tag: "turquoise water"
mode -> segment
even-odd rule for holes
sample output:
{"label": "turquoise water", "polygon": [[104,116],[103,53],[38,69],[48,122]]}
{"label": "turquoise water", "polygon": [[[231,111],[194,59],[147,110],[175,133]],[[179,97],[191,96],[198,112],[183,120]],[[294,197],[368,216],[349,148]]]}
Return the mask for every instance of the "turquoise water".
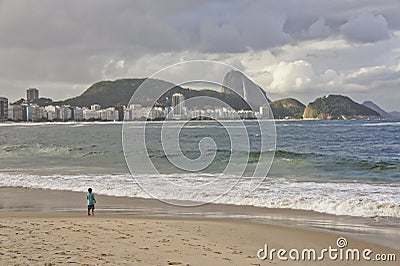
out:
{"label": "turquoise water", "polygon": [[294,168],[297,176],[301,173],[307,173],[307,176],[313,176],[325,178],[332,180],[351,180],[367,182],[391,182],[396,183],[400,182],[400,122],[396,121],[298,121],[294,122],[277,122],[278,140],[275,168],[278,173],[286,164],[292,172]]}

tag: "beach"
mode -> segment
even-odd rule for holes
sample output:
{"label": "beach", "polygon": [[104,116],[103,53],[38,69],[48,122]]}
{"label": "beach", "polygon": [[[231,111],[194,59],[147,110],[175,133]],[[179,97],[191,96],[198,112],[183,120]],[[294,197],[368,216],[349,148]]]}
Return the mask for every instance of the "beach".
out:
{"label": "beach", "polygon": [[[353,238],[344,232],[332,232],[292,226],[284,222],[262,223],[254,219],[257,209],[211,204],[193,208],[174,207],[155,200],[149,200],[97,195],[96,216],[87,216],[85,205],[85,193],[17,188],[1,188],[0,237],[0,260],[2,265],[58,265],[66,264],[89,265],[266,265],[272,264],[295,265],[308,265],[312,263],[319,265],[365,265],[366,261],[348,261],[332,260],[327,257],[323,260],[314,262],[293,260],[283,261],[276,257],[261,260],[256,253],[267,245],[271,249],[300,249],[313,248],[318,251],[329,246],[337,248],[336,240],[344,236],[348,244],[345,248],[370,249],[376,254],[395,254],[398,259],[400,254],[398,249]],[[298,217],[299,213],[289,211],[286,215],[282,210],[262,210],[278,217],[284,215]],[[371,262],[367,265],[396,265],[396,262]],[[218,217],[222,209],[231,214]],[[238,217],[238,213],[244,213],[243,218]],[[310,212],[309,217],[316,215]]]}
{"label": "beach", "polygon": [[194,1],[76,1],[23,1],[0,0],[0,242],[0,266],[51,265],[255,265],[400,265],[400,118],[399,99],[400,69],[400,0],[336,1],[226,1],[216,0]]}
{"label": "beach", "polygon": [[[218,146],[215,159],[204,171],[196,172],[175,170],[170,161],[180,157],[180,152],[166,153],[156,140],[163,124],[152,122],[149,133],[148,153],[134,160],[134,167],[127,168],[121,143],[121,124],[40,124],[3,126],[0,141],[0,265],[61,265],[66,264],[89,265],[266,265],[396,265],[392,253],[398,262],[400,246],[399,166],[398,122],[382,123],[375,121],[277,121],[278,140],[272,167],[268,175],[261,179],[252,172],[259,163],[268,166],[269,151],[259,153],[258,132],[254,122],[249,121],[245,123],[255,150],[238,154],[249,159],[243,162],[236,160],[233,165],[247,168],[245,174],[227,173],[221,170],[229,165],[232,150],[220,124],[191,122],[182,134],[182,149],[189,158],[196,158],[200,154],[197,145],[203,136],[213,137]],[[87,216],[87,190],[93,188],[97,200],[95,216]],[[360,260],[322,253],[326,249],[344,253],[358,249]],[[230,122],[228,126],[234,138],[241,136],[237,122]],[[147,168],[141,163],[149,158],[155,168]],[[377,261],[375,255],[386,255],[386,262]],[[363,258],[361,253],[371,249],[371,257]],[[316,254],[308,258],[306,251],[314,250]],[[133,149],[129,156],[141,154]],[[141,123],[134,123],[137,131]],[[135,173],[143,166],[143,173]]]}

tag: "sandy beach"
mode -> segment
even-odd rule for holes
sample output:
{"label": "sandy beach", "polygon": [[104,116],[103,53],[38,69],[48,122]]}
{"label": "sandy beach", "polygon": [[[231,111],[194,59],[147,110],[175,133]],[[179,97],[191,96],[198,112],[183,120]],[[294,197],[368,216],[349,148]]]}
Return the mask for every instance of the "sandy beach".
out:
{"label": "sandy beach", "polygon": [[[249,220],[229,218],[203,218],[212,213],[220,213],[219,208],[224,208],[231,213],[245,213],[250,214],[256,211],[249,208],[237,208],[230,206],[220,207],[210,204],[193,210],[186,208],[177,208],[151,200],[110,197],[98,195],[98,208],[95,216],[86,216],[84,193],[11,188],[1,188],[0,237],[0,265],[57,265],[66,264],[89,265],[268,265],[272,264],[295,265],[365,265],[365,260],[356,261],[336,260],[329,259],[328,254],[322,261],[292,260],[282,261],[276,256],[262,260],[257,257],[257,252],[267,244],[269,249],[297,249],[301,250],[313,248],[318,252],[324,248],[338,248],[336,241],[340,237],[345,237],[348,244],[345,249],[371,249],[374,254],[395,254],[396,258],[400,258],[399,250],[358,240],[343,234],[297,228],[292,227],[284,223],[264,224]],[[369,261],[367,265],[397,265],[396,262],[385,262]],[[130,207],[134,206],[140,207],[141,211]],[[275,210],[277,216],[282,214]]]}

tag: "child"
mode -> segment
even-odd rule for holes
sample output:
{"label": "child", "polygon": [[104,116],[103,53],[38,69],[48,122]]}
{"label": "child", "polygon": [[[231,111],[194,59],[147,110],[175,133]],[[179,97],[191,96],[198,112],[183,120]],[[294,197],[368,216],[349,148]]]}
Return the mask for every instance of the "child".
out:
{"label": "child", "polygon": [[94,214],[95,204],[96,202],[94,194],[92,192],[92,188],[88,188],[88,190],[89,194],[87,194],[87,198],[86,196],[88,203],[88,216],[92,215],[90,213],[90,210],[92,210],[92,214],[93,216]]}

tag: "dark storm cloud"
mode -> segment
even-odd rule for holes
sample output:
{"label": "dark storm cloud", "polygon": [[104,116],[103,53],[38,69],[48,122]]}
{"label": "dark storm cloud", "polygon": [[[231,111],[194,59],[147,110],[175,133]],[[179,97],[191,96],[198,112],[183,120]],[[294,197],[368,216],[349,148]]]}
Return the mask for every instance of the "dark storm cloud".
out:
{"label": "dark storm cloud", "polygon": [[152,1],[62,1],[58,0],[48,1],[24,1],[0,1],[0,27],[1,41],[0,46],[39,49],[72,47],[91,50],[96,53],[112,48],[130,51],[140,47],[145,51],[153,52],[197,49],[202,51],[239,52],[249,49],[263,49],[277,46],[292,41],[290,37],[307,30],[322,17],[325,25],[335,30],[342,26],[345,32],[359,31],[366,32],[372,26],[379,31],[374,39],[385,37],[384,27],[383,23],[393,22],[392,29],[398,29],[400,25],[396,14],[391,13],[389,8],[394,1],[383,1],[378,5],[373,5],[377,13],[376,17],[362,17],[349,22],[354,13],[359,13],[365,8],[371,8],[366,1],[357,4],[346,1],[334,1],[335,3],[314,0],[300,1],[239,1],[160,1],[156,3]]}
{"label": "dark storm cloud", "polygon": [[162,10],[151,13],[145,11],[152,6],[141,2],[137,3],[132,1],[79,1],[79,5],[77,1],[42,1],[6,1],[1,5],[0,14],[0,34],[4,37],[0,45],[4,47],[40,49],[62,49],[69,47],[91,50],[95,53],[108,52],[103,49],[115,49],[141,46],[155,52],[163,50],[176,49],[181,49],[179,44],[183,41],[172,37],[179,35],[173,28],[164,23],[165,18]]}
{"label": "dark storm cloud", "polygon": [[[0,93],[17,99],[16,89],[22,91],[33,84],[40,84],[42,90],[50,96],[66,95],[69,90],[74,97],[78,85],[83,90],[92,83],[102,79],[126,76],[142,76],[185,58],[206,58],[211,55],[215,58],[229,58],[225,62],[234,62],[238,65],[244,65],[243,58],[235,56],[245,53],[255,53],[269,50],[274,57],[284,61],[309,60],[316,72],[332,68],[337,72],[357,72],[364,62],[369,68],[374,61],[382,65],[396,65],[396,51],[391,58],[383,50],[387,42],[395,39],[394,33],[400,30],[400,8],[397,0],[333,1],[307,0],[268,1],[242,0],[145,1],[118,0],[112,1],[85,0],[79,1],[54,0],[0,0]],[[337,60],[337,48],[327,49],[318,52],[310,51],[314,58],[287,56],[285,46],[298,46],[302,41],[344,39],[351,47],[341,54],[346,56]],[[370,49],[368,54],[351,46],[365,43],[384,44],[377,46],[376,50]],[[371,51],[378,55],[371,61]],[[258,72],[246,65],[250,72]]]}
{"label": "dark storm cloud", "polygon": [[388,24],[384,16],[370,12],[365,12],[343,24],[340,28],[341,33],[350,41],[365,43],[371,43],[382,40],[390,38],[390,33],[388,28]]}

